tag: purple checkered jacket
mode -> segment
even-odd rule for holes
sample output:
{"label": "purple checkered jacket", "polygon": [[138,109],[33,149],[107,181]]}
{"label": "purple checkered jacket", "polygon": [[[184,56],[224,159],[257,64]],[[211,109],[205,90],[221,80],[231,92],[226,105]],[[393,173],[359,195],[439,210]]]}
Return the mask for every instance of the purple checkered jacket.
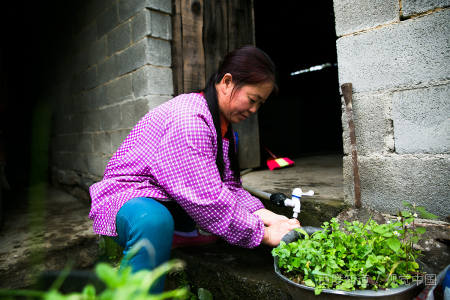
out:
{"label": "purple checkered jacket", "polygon": [[222,182],[215,160],[217,153],[217,136],[210,111],[203,95],[194,93],[181,95],[152,110],[140,120],[111,159],[106,167],[103,180],[89,187],[92,203],[89,218],[93,219],[94,233],[111,236],[117,236],[115,222],[118,211],[125,202],[136,197],[145,197],[169,201],[174,200],[186,211],[201,228],[223,238],[229,243],[250,249],[260,244],[264,234],[264,225],[260,217],[251,213],[264,207],[260,201],[234,182],[227,153],[229,145],[228,139],[223,139],[223,150],[226,169],[226,173]]}

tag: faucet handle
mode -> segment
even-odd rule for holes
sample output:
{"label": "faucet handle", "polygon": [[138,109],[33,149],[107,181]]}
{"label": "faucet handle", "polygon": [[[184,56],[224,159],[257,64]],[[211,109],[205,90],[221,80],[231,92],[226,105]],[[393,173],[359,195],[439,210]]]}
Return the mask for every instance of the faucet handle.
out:
{"label": "faucet handle", "polygon": [[314,191],[312,190],[309,191],[301,194],[303,196],[313,196],[314,195]]}
{"label": "faucet handle", "polygon": [[303,196],[312,196],[314,195],[314,191],[313,190],[307,191],[309,192],[304,192],[299,188],[295,188],[292,193],[292,197],[301,198]]}

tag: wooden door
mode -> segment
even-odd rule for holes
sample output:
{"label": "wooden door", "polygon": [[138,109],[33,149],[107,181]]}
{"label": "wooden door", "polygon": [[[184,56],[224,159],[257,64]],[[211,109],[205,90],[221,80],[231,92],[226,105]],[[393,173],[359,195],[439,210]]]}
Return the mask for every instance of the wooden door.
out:
{"label": "wooden door", "polygon": [[[217,71],[222,59],[227,53],[244,45],[255,45],[254,36],[253,0],[173,0],[172,28],[173,32],[172,51],[172,64],[175,95],[197,91],[204,88],[206,82],[213,73]],[[241,169],[260,167],[258,118],[256,112],[240,124],[233,124],[233,130],[237,132],[239,140],[238,149],[239,160]]]}

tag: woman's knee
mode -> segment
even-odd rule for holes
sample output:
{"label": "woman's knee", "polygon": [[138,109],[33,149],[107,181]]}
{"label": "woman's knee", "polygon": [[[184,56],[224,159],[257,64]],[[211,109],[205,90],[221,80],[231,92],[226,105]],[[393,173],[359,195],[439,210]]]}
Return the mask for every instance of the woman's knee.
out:
{"label": "woman's knee", "polygon": [[[117,227],[123,227],[127,232],[126,234],[131,235],[135,235],[134,238],[150,238],[155,235],[166,235],[171,238],[173,234],[174,226],[173,218],[168,209],[157,201],[149,198],[134,198],[125,203],[118,214],[117,221],[118,225],[123,225]],[[124,222],[129,224],[118,224]],[[130,235],[127,240],[131,239]],[[120,236],[119,228],[118,229],[119,234]]]}

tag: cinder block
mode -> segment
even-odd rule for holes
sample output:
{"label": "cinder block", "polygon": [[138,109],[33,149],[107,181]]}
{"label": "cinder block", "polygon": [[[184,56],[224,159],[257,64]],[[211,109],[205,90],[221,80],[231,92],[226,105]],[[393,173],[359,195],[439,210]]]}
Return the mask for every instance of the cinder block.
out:
{"label": "cinder block", "polygon": [[123,22],[127,20],[144,8],[146,0],[120,0],[118,4],[119,18],[120,22]]}
{"label": "cinder block", "polygon": [[156,95],[169,95],[173,94],[172,71],[170,68],[166,68],[149,66],[146,66],[132,73],[133,79],[133,87],[134,93],[136,98],[151,94]]}
{"label": "cinder block", "polygon": [[74,155],[70,152],[60,152],[61,166],[62,169],[68,170],[72,170],[73,168],[73,159],[72,155]]}
{"label": "cinder block", "polygon": [[75,42],[77,50],[78,51],[82,51],[86,49],[90,46],[97,41],[97,25],[95,21],[85,28],[75,36]]}
{"label": "cinder block", "polygon": [[93,138],[92,133],[81,133],[83,134],[78,134],[78,140],[76,150],[77,148],[77,152],[88,153],[92,153],[93,151]]}
{"label": "cinder block", "polygon": [[[394,151],[394,143],[392,121],[392,98],[391,94],[377,93],[361,93],[353,95],[352,101],[353,107],[353,120],[355,125],[355,129],[358,155],[386,154]],[[351,155],[351,147],[349,134],[348,119],[344,101],[342,98],[342,106],[343,112],[342,117],[344,149],[344,153]]]}
{"label": "cinder block", "polygon": [[103,36],[109,32],[116,27],[119,23],[118,17],[117,4],[115,3],[112,5],[101,14],[97,20],[98,32],[98,36],[99,38]]}
{"label": "cinder block", "polygon": [[73,169],[78,172],[84,173],[88,173],[89,172],[87,160],[87,154],[75,153],[73,155],[74,167]]}
{"label": "cinder block", "polygon": [[76,76],[65,81],[61,82],[58,88],[58,95],[56,99],[56,100],[61,101],[74,95],[81,91],[81,78]]}
{"label": "cinder block", "polygon": [[81,133],[85,131],[84,128],[84,119],[85,115],[83,114],[77,113],[70,117],[70,120],[68,117],[69,123],[66,124],[62,122],[59,122],[60,125],[59,126],[63,128],[64,128],[68,125],[70,125],[70,132],[73,133]]}
{"label": "cinder block", "polygon": [[[148,95],[144,97],[145,100],[148,104],[148,111],[150,111],[160,105],[172,99],[173,99],[172,95],[168,96],[156,95]],[[145,114],[141,115],[144,116]]]}
{"label": "cinder block", "polygon": [[339,71],[339,80],[340,84],[349,82],[353,83],[353,92],[358,93],[373,90],[378,90],[433,81],[443,80],[449,75],[450,63],[450,43],[446,42],[450,39],[450,31],[448,27],[450,20],[450,9],[445,9],[419,18],[415,18],[353,36],[344,37],[337,40],[337,48]]}
{"label": "cinder block", "polygon": [[[448,155],[444,156],[429,156],[392,155],[388,156],[383,156],[359,157],[361,184],[362,205],[368,207],[375,209],[383,213],[396,214],[397,210],[403,209],[402,201],[406,201],[410,203],[414,203],[419,206],[424,206],[429,212],[439,216],[444,220],[450,213],[450,207],[447,202],[450,197],[450,158]],[[346,202],[354,204],[353,177],[352,165],[350,155],[344,158],[344,195]]]}
{"label": "cinder block", "polygon": [[421,89],[414,89],[393,93],[393,100],[394,132],[396,152],[401,154],[408,153],[428,153],[433,154],[446,153],[450,153],[450,84]]}
{"label": "cinder block", "polygon": [[135,43],[142,38],[151,34],[151,15],[149,10],[147,9],[143,9],[136,15],[131,19],[132,33],[132,37],[133,43]]}
{"label": "cinder block", "polygon": [[90,173],[94,175],[101,176],[103,176],[106,165],[103,155],[95,154],[89,154],[85,157],[87,157],[87,161],[89,172]]}
{"label": "cinder block", "polygon": [[132,71],[139,68],[147,63],[147,41],[144,39],[140,41],[127,48],[121,52],[117,54],[118,59],[119,75],[123,75]]}
{"label": "cinder block", "polygon": [[111,133],[112,139],[112,153],[115,153],[119,148],[125,140],[126,138],[129,134],[131,130],[132,129],[121,129],[123,130],[118,130],[114,131]]}
{"label": "cinder block", "polygon": [[108,55],[110,55],[121,50],[125,48],[131,44],[131,22],[127,22],[123,24],[122,24],[111,31],[107,34],[108,46]]}
{"label": "cinder block", "polygon": [[121,0],[119,3],[119,16],[120,22],[127,20],[143,9],[148,8],[162,11],[170,14],[172,11],[172,4],[171,0]]}
{"label": "cinder block", "polygon": [[50,159],[51,165],[56,167],[61,168],[62,166],[61,157],[60,152],[56,151],[51,151],[50,154]]}
{"label": "cinder block", "polygon": [[112,153],[111,146],[111,134],[108,132],[98,132],[93,134],[94,151],[95,153],[104,154],[110,154]]}
{"label": "cinder block", "polygon": [[74,103],[75,111],[76,113],[80,113],[88,111],[91,109],[90,102],[90,93],[88,92],[84,92],[79,94],[74,97]]}
{"label": "cinder block", "polygon": [[56,103],[56,116],[57,118],[61,118],[70,116],[75,113],[74,106],[74,97],[71,97],[67,99]]}
{"label": "cinder block", "polygon": [[[171,67],[171,45],[169,41],[165,41],[151,38],[147,38],[148,45],[147,48],[147,62],[152,65],[167,67]],[[152,35],[156,31],[152,29]],[[153,25],[153,20],[152,23]]]}
{"label": "cinder block", "polygon": [[95,66],[93,66],[81,74],[81,87],[83,91],[89,90],[98,85],[97,74],[97,67]]}
{"label": "cinder block", "polygon": [[122,125],[120,111],[120,105],[114,105],[116,106],[111,106],[100,110],[101,116],[101,127],[103,131],[121,129]]}
{"label": "cinder block", "polygon": [[102,108],[108,104],[107,91],[107,85],[102,85],[88,92],[90,93],[90,98],[91,108],[94,109]]}
{"label": "cinder block", "polygon": [[118,64],[117,55],[112,55],[114,56],[111,56],[105,60],[101,61],[98,65],[97,70],[98,68],[98,84],[100,85],[110,81],[118,77]]}
{"label": "cinder block", "polygon": [[[137,108],[136,109],[137,103],[135,102],[140,102],[141,105],[146,106],[148,107],[147,103],[141,99],[139,100],[126,102],[121,105],[121,109],[122,127],[125,128],[132,128],[135,126],[142,116],[136,114]],[[145,107],[144,110],[146,110]]]}
{"label": "cinder block", "polygon": [[93,132],[100,131],[102,122],[101,121],[101,115],[100,111],[96,110],[95,111],[91,111],[86,113],[84,113],[84,131],[87,132]]}
{"label": "cinder block", "polygon": [[88,52],[85,50],[74,56],[73,65],[74,74],[76,74],[80,73],[85,70],[89,67],[89,61]]}
{"label": "cinder block", "polygon": [[398,22],[400,20],[399,11],[399,0],[360,0],[356,1],[344,0],[334,0],[334,8],[336,27],[336,35],[341,36],[387,24],[394,22]]}
{"label": "cinder block", "polygon": [[146,0],[146,7],[149,8],[158,10],[171,14],[172,12],[172,4],[171,0]]}
{"label": "cinder block", "polygon": [[63,136],[61,135],[56,135],[51,138],[51,150],[54,151],[64,151],[63,138]]}
{"label": "cinder block", "polygon": [[172,39],[171,19],[170,15],[159,12],[153,11],[151,11],[151,36],[160,38],[168,40]]}
{"label": "cinder block", "polygon": [[128,100],[133,99],[132,76],[133,75],[129,74],[121,77],[107,84],[107,92],[108,104],[114,104]]}
{"label": "cinder block", "polygon": [[404,17],[408,17],[417,14],[424,13],[431,10],[438,8],[442,8],[448,6],[450,6],[450,0],[403,0],[401,1],[402,9],[402,13]]}
{"label": "cinder block", "polygon": [[77,145],[78,139],[77,134],[69,134],[67,135],[63,135],[59,136],[59,141],[62,143],[60,149],[63,151],[70,152],[74,151],[77,147]]}
{"label": "cinder block", "polygon": [[106,36],[104,36],[100,39],[87,50],[88,52],[88,60],[90,65],[93,66],[99,62],[106,58]]}
{"label": "cinder block", "polygon": [[[65,62],[58,68],[60,68],[61,80],[67,80],[72,77],[74,73],[73,64],[73,60],[70,59]],[[50,76],[53,80],[55,79],[54,75],[50,75],[50,74],[46,76]]]}

